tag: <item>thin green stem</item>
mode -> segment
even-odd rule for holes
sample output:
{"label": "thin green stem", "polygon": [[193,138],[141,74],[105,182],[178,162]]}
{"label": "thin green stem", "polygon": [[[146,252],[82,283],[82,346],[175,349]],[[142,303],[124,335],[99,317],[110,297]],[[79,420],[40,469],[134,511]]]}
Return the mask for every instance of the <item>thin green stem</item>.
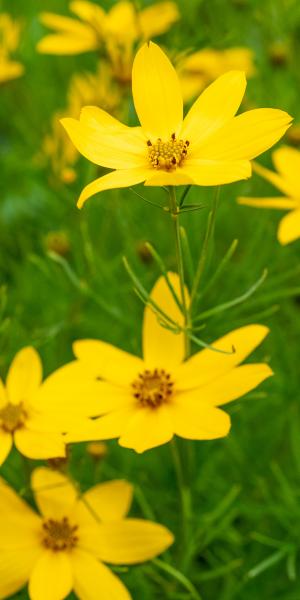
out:
{"label": "thin green stem", "polygon": [[189,598],[196,600],[202,600],[202,598],[193,584],[185,575],[167,563],[159,559],[155,559],[151,562],[157,567],[168,574],[182,585],[190,594]]}
{"label": "thin green stem", "polygon": [[215,224],[217,208],[220,194],[220,186],[218,186],[215,192],[212,209],[209,214],[207,227],[202,249],[201,252],[191,293],[190,309],[197,298],[199,290],[201,280],[204,270],[206,264],[209,247],[210,242],[213,236]]}
{"label": "thin green stem", "polygon": [[189,541],[190,537],[191,508],[191,492],[190,488],[186,483],[182,461],[181,456],[176,439],[174,437],[170,443],[175,471],[180,495],[182,518],[182,534],[181,557],[184,559]]}
{"label": "thin green stem", "polygon": [[177,267],[180,283],[181,299],[184,319],[185,341],[185,356],[188,357],[190,353],[190,341],[186,331],[189,326],[189,310],[187,304],[185,289],[184,268],[182,245],[179,221],[179,210],[177,204],[175,186],[169,186],[169,205],[173,226],[175,241]]}

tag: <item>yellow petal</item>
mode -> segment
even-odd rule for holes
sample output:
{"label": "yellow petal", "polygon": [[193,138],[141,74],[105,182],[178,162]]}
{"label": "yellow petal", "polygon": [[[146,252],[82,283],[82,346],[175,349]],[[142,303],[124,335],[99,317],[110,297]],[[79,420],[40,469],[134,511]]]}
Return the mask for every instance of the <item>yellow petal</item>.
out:
{"label": "yellow petal", "polygon": [[0,379],[0,408],[2,408],[8,401],[8,400],[5,387],[1,378]]}
{"label": "yellow petal", "polygon": [[103,394],[102,392],[103,382],[96,382],[97,370],[90,368],[90,365],[76,360],[63,366],[52,373],[49,377],[45,379],[39,390],[34,403],[36,410],[42,413],[64,413],[68,419],[80,416],[98,416],[101,412],[100,402]]}
{"label": "yellow petal", "polygon": [[243,361],[264,339],[269,332],[268,328],[264,326],[255,324],[242,327],[231,332],[211,344],[215,349],[224,351],[229,354],[225,354],[208,349],[197,353],[180,366],[177,372],[176,389],[190,389],[202,386],[228,372]]}
{"label": "yellow petal", "polygon": [[269,208],[281,210],[285,209],[287,210],[292,209],[297,207],[299,203],[295,200],[291,198],[279,197],[258,198],[258,197],[254,198],[246,197],[239,197],[237,200],[238,203],[242,205],[251,206],[259,208]]}
{"label": "yellow petal", "polygon": [[16,549],[0,548],[0,598],[7,598],[12,596],[22,589],[28,581],[33,567],[36,561],[38,556],[36,548],[29,548]]}
{"label": "yellow petal", "polygon": [[[116,134],[119,132],[126,134],[132,133],[136,133],[136,135],[141,132],[141,127],[129,127],[121,122],[117,119],[104,110],[98,107],[94,106],[86,106],[82,108],[80,115],[80,121],[86,126],[98,131],[100,136],[105,132],[110,134],[114,133]],[[146,142],[145,138],[142,139]]]}
{"label": "yellow petal", "polygon": [[53,552],[46,549],[41,555],[35,565],[30,576],[29,587],[30,600],[63,600],[72,591],[73,583],[73,579],[70,556],[64,552]]}
{"label": "yellow petal", "polygon": [[293,196],[294,190],[294,186],[291,186],[289,182],[282,177],[276,173],[262,166],[255,162],[253,164],[253,170],[268,181],[282,192],[288,196]]}
{"label": "yellow petal", "polygon": [[31,485],[37,506],[44,517],[56,519],[60,519],[69,515],[74,508],[78,497],[78,491],[70,480],[65,476],[58,472],[45,467],[38,467],[33,472],[31,478]]}
{"label": "yellow petal", "polygon": [[284,245],[294,241],[300,237],[300,210],[296,210],[291,212],[284,216],[279,225],[278,234],[278,239],[281,244]]}
{"label": "yellow petal", "polygon": [[226,160],[251,160],[271,147],[284,135],[291,123],[291,118],[286,112],[275,109],[256,109],[244,113],[234,118],[203,142],[198,143],[192,148],[190,153],[191,157],[204,157],[205,159]]}
{"label": "yellow petal", "polygon": [[144,167],[137,167],[137,168],[118,170],[112,172],[97,179],[85,187],[81,193],[78,202],[78,208],[82,208],[87,199],[96,194],[105,190],[111,189],[115,189],[132,186],[142,182],[147,178],[150,172],[152,173],[152,168],[151,170]]}
{"label": "yellow petal", "polygon": [[135,413],[126,425],[124,426],[122,434],[119,440],[119,444],[123,447],[134,449],[137,453],[141,453],[147,450],[161,445],[171,440],[173,436],[173,432],[168,410],[163,406],[157,409],[140,408],[135,411]]}
{"label": "yellow petal", "polygon": [[24,66],[20,63],[13,61],[0,61],[0,82],[3,82],[11,80],[19,77],[23,75],[24,71]]}
{"label": "yellow petal", "polygon": [[205,440],[221,438],[229,434],[230,427],[230,417],[222,410],[210,406],[206,403],[196,402],[189,402],[189,394],[182,394],[182,398],[173,405],[170,406],[170,416],[175,434],[186,439]]}
{"label": "yellow petal", "polygon": [[74,36],[67,34],[52,34],[46,36],[37,43],[37,51],[44,54],[59,55],[76,55],[84,52],[88,52],[97,49],[99,44],[93,33],[89,36],[85,35],[81,38],[74,35]]}
{"label": "yellow petal", "polygon": [[149,138],[153,140],[160,138],[165,140],[169,140],[172,134],[178,132],[182,124],[183,112],[183,104],[179,81],[175,70],[167,57],[157,45],[151,42],[148,44],[144,44],[137,53],[134,61],[132,75],[132,86],[134,102],[137,114],[145,134]]}
{"label": "yellow petal", "polygon": [[300,197],[300,184],[299,180],[300,160],[300,152],[294,148],[291,148],[287,146],[282,146],[274,151],[272,155],[272,159],[276,169],[280,174],[287,182],[289,186],[294,192],[294,196]]}
{"label": "yellow petal", "polygon": [[11,450],[13,441],[13,438],[11,434],[1,429],[0,430],[0,466],[4,463]]}
{"label": "yellow petal", "polygon": [[[198,390],[194,390],[185,394],[188,400],[192,401],[201,406],[201,402],[210,403],[216,406],[222,405],[237,399],[254,389],[266,379],[274,374],[268,365],[262,363],[260,364],[251,364],[243,365],[233,369],[207,385]],[[182,396],[181,404],[184,405],[184,399]]]}
{"label": "yellow petal", "polygon": [[189,140],[191,144],[197,143],[203,141],[228,122],[236,113],[240,105],[246,89],[246,80],[244,72],[240,71],[231,71],[221,76],[204,91],[193,105],[185,118],[180,136],[183,140]]}
{"label": "yellow petal", "polygon": [[118,169],[129,169],[142,166],[148,166],[147,161],[147,154],[146,143],[138,128],[116,131],[109,126],[106,132],[104,127],[101,128],[90,121],[81,121],[71,118],[65,118],[60,121],[78,151],[90,161],[107,168]]}
{"label": "yellow petal", "polygon": [[[183,362],[185,355],[185,342],[183,333],[175,334],[163,327],[159,322],[156,315],[150,306],[146,306],[144,313],[143,328],[143,353],[146,369],[159,368],[171,370]],[[164,277],[160,277],[155,284],[151,292],[150,296],[153,302],[161,308],[163,312],[167,315],[180,326],[184,326],[184,319],[182,313],[169,288]],[[181,301],[181,292],[178,274],[168,272],[168,278],[180,303]],[[186,289],[186,302],[188,302],[188,293]]]}
{"label": "yellow petal", "polygon": [[84,520],[88,515],[87,524],[90,525],[91,519],[91,509],[102,522],[118,521],[126,516],[132,503],[133,489],[132,485],[126,481],[122,480],[115,480],[96,485],[83,494],[83,499],[79,501],[75,509],[76,512],[79,516],[81,528],[85,524]]}
{"label": "yellow petal", "polygon": [[90,368],[95,369],[95,375],[117,385],[126,386],[130,385],[136,378],[139,372],[144,369],[144,364],[141,359],[110,344],[99,340],[78,340],[73,345],[73,350],[76,357]]}
{"label": "yellow petal", "polygon": [[26,347],[17,353],[10,367],[7,378],[7,391],[10,402],[17,404],[21,402],[28,402],[38,389],[42,379],[42,365],[38,354],[33,347]]}
{"label": "yellow petal", "polygon": [[84,441],[91,441],[112,439],[119,437],[126,428],[127,424],[135,413],[135,406],[130,406],[123,409],[113,411],[98,419],[91,420],[87,420],[81,424],[82,425],[74,430],[70,430],[66,436],[66,440],[68,443],[72,443]]}
{"label": "yellow petal", "polygon": [[42,12],[39,16],[39,20],[44,26],[59,32],[77,35],[79,37],[88,36],[91,31],[91,28],[86,26],[86,25],[75,19],[47,12]]}
{"label": "yellow petal", "polygon": [[106,14],[102,7],[92,2],[84,0],[75,0],[70,3],[70,10],[75,14],[81,19],[92,25],[92,27],[97,29],[98,36],[103,28],[106,18]]}
{"label": "yellow petal", "polygon": [[139,12],[138,17],[139,24],[143,37],[146,39],[160,35],[168,30],[172,24],[180,18],[180,14],[176,3],[171,1],[167,1],[161,2],[145,8]]}
{"label": "yellow petal", "polygon": [[186,185],[190,185],[195,184],[190,174],[182,168],[178,168],[178,169],[171,171],[158,170],[152,169],[148,176],[148,178],[145,182],[145,186],[171,186]]}
{"label": "yellow petal", "polygon": [[24,552],[35,548],[39,549],[40,543],[40,535],[42,526],[40,517],[36,514],[4,480],[0,479],[0,527],[1,531],[0,546],[6,549],[10,548],[15,549],[23,549]]}
{"label": "yellow petal", "polygon": [[71,555],[74,580],[74,590],[77,596],[82,600],[99,600],[102,598],[112,600],[133,600],[123,584],[118,577],[111,572],[109,568],[102,564],[91,555],[77,548]]}
{"label": "yellow petal", "polygon": [[66,455],[65,446],[62,435],[55,433],[47,433],[29,430],[31,429],[23,428],[15,431],[14,438],[15,444],[20,453],[29,458],[34,459],[45,459],[63,457]]}
{"label": "yellow petal", "polygon": [[225,161],[200,160],[192,159],[187,161],[186,165],[180,170],[189,175],[195,185],[210,186],[222,185],[249,178],[251,175],[251,163],[245,160],[241,161]]}
{"label": "yellow petal", "polygon": [[173,543],[174,538],[170,531],[162,525],[139,519],[123,519],[123,520],[107,523],[100,524],[98,530],[95,548],[98,558],[106,562],[113,564],[134,564],[143,562],[152,559],[166,550]]}

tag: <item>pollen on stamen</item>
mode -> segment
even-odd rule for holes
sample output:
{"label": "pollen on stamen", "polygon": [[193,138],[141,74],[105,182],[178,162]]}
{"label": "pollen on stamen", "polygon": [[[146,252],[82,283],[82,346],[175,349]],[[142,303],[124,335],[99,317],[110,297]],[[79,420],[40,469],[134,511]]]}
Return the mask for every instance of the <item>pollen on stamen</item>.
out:
{"label": "pollen on stamen", "polygon": [[73,549],[77,545],[78,539],[77,531],[79,526],[75,525],[71,525],[67,517],[65,517],[60,520],[49,519],[44,522],[42,526],[43,530],[43,536],[42,541],[44,546],[48,549],[54,552],[69,551]]}
{"label": "pollen on stamen", "polygon": [[136,399],[141,407],[146,407],[154,409],[167,402],[172,398],[174,384],[171,379],[171,375],[162,369],[156,369],[152,370],[146,369],[145,371],[139,374],[137,379],[132,384],[133,395]]}
{"label": "pollen on stamen", "polygon": [[172,133],[170,141],[166,142],[162,141],[160,137],[153,144],[150,139],[147,141],[148,151],[148,155],[150,163],[155,169],[162,169],[168,171],[174,170],[179,166],[181,166],[187,154],[187,150],[189,146],[189,140],[176,140],[176,134]]}

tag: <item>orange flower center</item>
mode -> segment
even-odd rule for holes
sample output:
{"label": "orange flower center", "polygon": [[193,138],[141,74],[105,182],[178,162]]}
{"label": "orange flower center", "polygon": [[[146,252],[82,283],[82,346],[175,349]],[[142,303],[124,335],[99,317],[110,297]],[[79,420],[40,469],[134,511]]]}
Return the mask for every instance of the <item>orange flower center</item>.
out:
{"label": "orange flower center", "polygon": [[55,552],[70,550],[76,546],[78,541],[78,537],[76,533],[78,529],[78,525],[71,525],[67,517],[62,518],[64,519],[58,520],[49,519],[43,523],[43,545],[47,548]]}
{"label": "orange flower center", "polygon": [[162,404],[168,402],[173,392],[173,387],[174,383],[172,382],[170,374],[161,369],[155,369],[153,370],[146,370],[138,376],[138,378],[132,383],[133,393],[134,397],[138,400],[139,404],[144,407],[157,408]]}
{"label": "orange flower center", "polygon": [[27,416],[22,403],[18,404],[13,404],[9,402],[3,407],[5,408],[0,409],[0,426],[7,432],[11,433],[20,428],[24,425]]}
{"label": "orange flower center", "polygon": [[174,170],[183,163],[184,159],[186,158],[189,141],[177,140],[175,134],[172,134],[170,141],[164,142],[159,138],[154,144],[149,140],[147,141],[148,151],[148,155],[150,163],[155,169]]}

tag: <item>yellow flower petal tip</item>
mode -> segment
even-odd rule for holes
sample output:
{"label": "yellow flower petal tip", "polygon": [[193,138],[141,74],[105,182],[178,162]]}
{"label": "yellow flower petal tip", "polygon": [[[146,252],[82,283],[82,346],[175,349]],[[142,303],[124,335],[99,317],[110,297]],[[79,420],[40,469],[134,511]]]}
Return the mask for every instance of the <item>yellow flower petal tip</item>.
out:
{"label": "yellow flower petal tip", "polygon": [[[230,417],[221,407],[225,404],[240,398],[255,388],[273,374],[268,364],[242,364],[247,357],[260,345],[269,333],[269,328],[259,324],[247,325],[231,332],[211,344],[211,348],[206,348],[185,361],[184,340],[182,334],[175,335],[161,326],[151,308],[147,306],[144,313],[143,336],[143,358],[139,358],[99,340],[81,340],[75,343],[73,348],[77,364],[81,366],[86,383],[99,399],[98,418],[82,424],[75,430],[69,432],[68,441],[87,441],[117,438],[121,446],[132,449],[139,453],[169,442],[175,435],[186,439],[211,440],[227,436],[231,427]],[[178,327],[182,327],[182,314],[178,304],[181,291],[177,274],[169,272],[167,282],[163,276],[157,280],[151,292],[151,299]],[[189,302],[187,290],[185,302]]]}
{"label": "yellow flower petal tip", "polygon": [[[132,500],[132,488],[126,481],[110,481],[96,485],[79,497],[76,487],[65,475],[41,466],[33,471],[31,481],[33,493],[39,512],[33,510],[1,479],[0,484],[1,508],[0,520],[1,536],[1,570],[0,595],[4,598],[16,593],[28,583],[30,598],[45,598],[45,588],[49,598],[64,598],[74,591],[79,598],[112,598],[130,600],[131,596],[122,582],[105,564],[128,565],[143,563],[154,558],[166,550],[175,541],[172,533],[163,525],[142,519],[128,518],[127,514]],[[10,564],[13,556],[13,570]]]}
{"label": "yellow flower petal tip", "polygon": [[142,45],[134,59],[132,73],[133,99],[141,127],[127,127],[100,109],[89,107],[83,111],[79,121],[72,119],[63,119],[62,123],[78,151],[89,160],[112,171],[88,185],[81,194],[77,205],[81,208],[87,199],[99,192],[115,188],[128,187],[143,182],[148,186],[166,186],[189,185],[213,186],[231,183],[251,177],[251,160],[275,144],[284,134],[291,122],[291,117],[283,111],[275,109],[258,109],[249,111],[236,116],[244,94],[246,85],[245,73],[241,70],[232,70],[222,75],[201,94],[183,119],[183,100],[178,76],[169,59],[157,44],[150,41]]}
{"label": "yellow flower petal tip", "polygon": [[256,173],[265,179],[273,186],[279,190],[283,195],[258,198],[254,198],[239,197],[237,203],[258,208],[268,208],[289,211],[280,221],[277,233],[277,239],[281,245],[286,245],[300,238],[300,185],[299,180],[300,158],[300,151],[294,148],[287,146],[281,146],[272,153],[272,158],[276,171],[270,170],[256,163],[253,164],[253,168]]}

